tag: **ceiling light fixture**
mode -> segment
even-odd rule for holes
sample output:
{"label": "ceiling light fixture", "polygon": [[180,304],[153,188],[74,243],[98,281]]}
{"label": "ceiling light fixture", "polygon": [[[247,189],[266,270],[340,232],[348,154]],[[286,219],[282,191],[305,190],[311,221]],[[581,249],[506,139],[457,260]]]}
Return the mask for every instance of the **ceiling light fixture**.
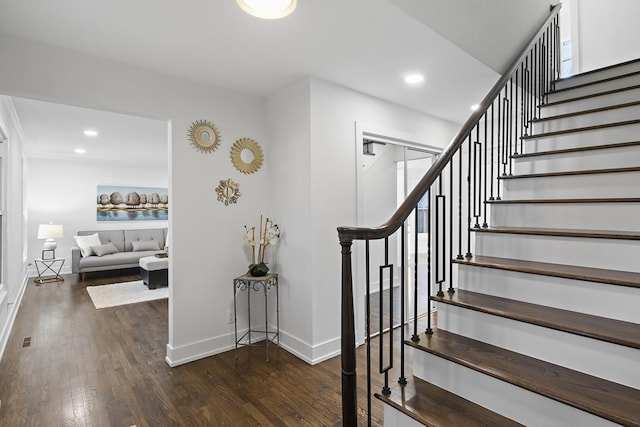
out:
{"label": "ceiling light fixture", "polygon": [[292,13],[295,9],[297,4],[297,0],[237,0],[237,3],[244,11],[253,16],[264,19],[277,19],[285,17]]}
{"label": "ceiling light fixture", "polygon": [[85,136],[94,137],[98,135],[98,132],[94,130],[88,129],[86,130],[83,131],[83,132]]}
{"label": "ceiling light fixture", "polygon": [[82,154],[86,153],[86,150],[82,148],[77,148],[73,151],[78,154]]}
{"label": "ceiling light fixture", "polygon": [[473,111],[475,111],[479,109],[479,104],[475,104],[473,105],[469,108]]}
{"label": "ceiling light fixture", "polygon": [[414,85],[418,84],[424,81],[424,76],[421,74],[411,74],[406,76],[405,75],[404,81],[405,79],[405,83],[409,84]]}

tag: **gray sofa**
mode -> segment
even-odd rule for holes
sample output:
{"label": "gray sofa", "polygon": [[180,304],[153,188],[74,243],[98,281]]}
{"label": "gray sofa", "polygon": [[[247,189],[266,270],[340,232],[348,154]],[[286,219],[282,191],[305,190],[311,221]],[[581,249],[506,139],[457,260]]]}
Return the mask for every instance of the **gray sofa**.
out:
{"label": "gray sofa", "polygon": [[[87,256],[82,256],[80,247],[75,246],[71,248],[72,273],[80,273],[84,281],[84,273],[119,269],[134,268],[139,266],[139,259],[148,256],[152,256],[164,250],[166,242],[167,228],[159,228],[157,229],[111,230],[78,231],[77,236],[87,236],[97,233],[102,245],[112,244],[118,252],[97,255],[94,253]],[[148,246],[154,246],[157,242],[157,250]]]}

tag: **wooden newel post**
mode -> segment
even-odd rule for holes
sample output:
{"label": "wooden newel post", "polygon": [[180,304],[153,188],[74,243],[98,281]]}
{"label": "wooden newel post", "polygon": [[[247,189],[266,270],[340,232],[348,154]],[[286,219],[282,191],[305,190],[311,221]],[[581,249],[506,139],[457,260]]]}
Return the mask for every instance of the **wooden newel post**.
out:
{"label": "wooden newel post", "polygon": [[342,381],[342,425],[357,427],[357,404],[356,381],[356,362],[355,339],[354,314],[351,257],[352,239],[341,240],[340,244],[342,248],[342,277],[341,320],[341,359]]}

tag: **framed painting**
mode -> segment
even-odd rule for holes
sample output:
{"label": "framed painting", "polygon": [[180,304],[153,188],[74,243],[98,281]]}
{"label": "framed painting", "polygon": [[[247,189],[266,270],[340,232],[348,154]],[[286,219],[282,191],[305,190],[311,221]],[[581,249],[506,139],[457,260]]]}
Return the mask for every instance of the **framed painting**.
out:
{"label": "framed painting", "polygon": [[97,185],[97,221],[128,221],[151,220],[168,220],[168,188],[148,187],[118,186]]}

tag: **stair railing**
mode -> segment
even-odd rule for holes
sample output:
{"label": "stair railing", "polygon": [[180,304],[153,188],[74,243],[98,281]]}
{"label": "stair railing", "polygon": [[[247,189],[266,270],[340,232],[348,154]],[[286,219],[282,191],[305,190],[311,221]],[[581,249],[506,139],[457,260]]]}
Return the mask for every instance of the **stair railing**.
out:
{"label": "stair railing", "polygon": [[[404,344],[406,328],[412,329],[411,340],[419,341],[418,322],[419,278],[426,282],[426,334],[432,334],[430,297],[433,287],[437,296],[444,296],[444,291],[454,293],[453,261],[472,258],[473,231],[488,227],[488,204],[501,198],[502,179],[513,174],[513,156],[523,152],[522,137],[532,133],[532,123],[537,119],[539,107],[546,102],[546,97],[560,73],[559,5],[551,6],[549,16],[482,101],[450,143],[388,221],[381,226],[372,228],[338,227],[341,250],[342,273],[341,328],[342,414],[344,426],[356,426],[358,419],[357,400],[354,295],[351,252],[354,239],[365,242],[364,286],[367,297],[365,308],[365,339],[367,355],[367,422],[371,425],[372,374],[372,336],[378,336],[378,372],[382,383],[381,394],[386,397],[391,393],[390,376],[398,371],[398,384],[406,385]],[[409,317],[405,316],[405,285],[409,283],[405,266],[405,234],[407,219],[414,213],[414,224],[418,222],[418,203],[428,193],[429,205],[426,217],[426,266],[418,267],[418,226],[413,227],[414,250],[412,287],[413,305]],[[371,245],[381,241],[384,247],[376,253],[379,259],[377,282],[380,308],[378,329],[374,335],[371,331],[371,268],[372,262]],[[399,306],[401,327],[394,329],[394,281],[399,282]],[[397,269],[390,260],[391,245],[400,253]],[[397,339],[400,348],[399,365],[394,361],[394,343]],[[382,296],[384,291],[389,294],[387,304]]]}

